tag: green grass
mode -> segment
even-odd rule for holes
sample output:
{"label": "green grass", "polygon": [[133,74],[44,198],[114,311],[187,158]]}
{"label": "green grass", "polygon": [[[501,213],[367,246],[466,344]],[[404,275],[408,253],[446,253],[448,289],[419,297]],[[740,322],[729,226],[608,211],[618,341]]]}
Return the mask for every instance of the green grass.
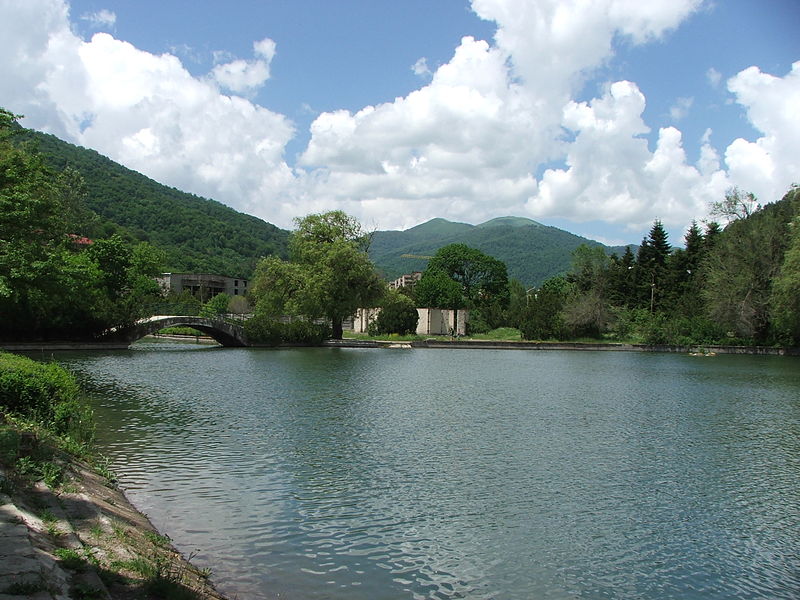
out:
{"label": "green grass", "polygon": [[84,572],[87,568],[87,560],[79,554],[76,550],[67,548],[59,548],[54,551],[54,554],[64,568],[78,572]]}
{"label": "green grass", "polygon": [[180,335],[197,336],[201,336],[206,335],[199,331],[193,328],[182,326],[178,326],[174,327],[169,327],[159,330],[157,334],[166,335]]}
{"label": "green grass", "polygon": [[503,327],[481,334],[475,334],[467,336],[465,339],[502,341],[521,341],[521,333],[518,329],[509,327]]}

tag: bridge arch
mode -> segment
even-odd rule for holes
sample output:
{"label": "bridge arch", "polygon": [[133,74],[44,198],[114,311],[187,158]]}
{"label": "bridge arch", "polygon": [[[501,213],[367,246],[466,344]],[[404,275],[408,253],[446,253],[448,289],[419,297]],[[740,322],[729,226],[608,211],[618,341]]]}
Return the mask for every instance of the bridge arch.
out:
{"label": "bridge arch", "polygon": [[178,316],[158,315],[139,321],[133,326],[115,331],[108,336],[116,339],[120,339],[130,344],[147,335],[151,335],[164,328],[178,326],[187,326],[198,330],[208,335],[223,346],[232,347],[243,347],[248,345],[247,340],[242,327],[219,319],[194,316]]}

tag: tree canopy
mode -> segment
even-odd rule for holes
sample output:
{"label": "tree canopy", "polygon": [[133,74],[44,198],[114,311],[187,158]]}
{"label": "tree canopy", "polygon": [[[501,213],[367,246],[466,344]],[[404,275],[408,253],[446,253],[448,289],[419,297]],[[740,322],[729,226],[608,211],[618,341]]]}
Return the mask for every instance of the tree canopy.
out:
{"label": "tree canopy", "polygon": [[295,219],[296,228],[289,238],[290,260],[285,261],[273,256],[262,260],[257,267],[250,294],[256,301],[256,313],[276,318],[285,315],[301,316],[306,319],[324,318],[330,321],[334,338],[342,338],[342,321],[354,314],[357,308],[372,306],[382,297],[385,288],[366,252],[369,238],[355,219],[339,210]]}
{"label": "tree canopy", "polygon": [[145,244],[133,248],[118,237],[92,240],[82,235],[80,216],[91,213],[85,208],[81,176],[72,170],[58,173],[47,166],[41,155],[11,141],[20,129],[15,126],[16,116],[0,108],[0,315],[0,338],[16,340],[35,339],[74,339],[91,338],[111,327],[131,323],[144,314],[147,305],[159,292],[153,277],[160,269],[162,258],[153,248]]}

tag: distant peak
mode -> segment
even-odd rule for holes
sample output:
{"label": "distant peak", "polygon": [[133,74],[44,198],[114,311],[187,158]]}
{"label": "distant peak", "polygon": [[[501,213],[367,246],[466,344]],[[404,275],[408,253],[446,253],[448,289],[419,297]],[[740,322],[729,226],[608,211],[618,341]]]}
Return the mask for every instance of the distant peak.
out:
{"label": "distant peak", "polygon": [[542,224],[528,218],[509,216],[498,217],[478,225],[475,227],[494,227],[498,226],[517,227],[525,227],[529,226],[538,227],[542,227]]}

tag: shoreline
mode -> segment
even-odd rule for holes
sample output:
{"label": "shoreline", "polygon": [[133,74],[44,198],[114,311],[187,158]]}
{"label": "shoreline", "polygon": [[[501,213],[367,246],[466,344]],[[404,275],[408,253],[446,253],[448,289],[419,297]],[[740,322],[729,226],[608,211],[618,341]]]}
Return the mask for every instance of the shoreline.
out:
{"label": "shoreline", "polygon": [[64,470],[64,481],[55,488],[48,487],[43,481],[23,482],[0,467],[0,515],[14,527],[0,528],[0,584],[10,583],[50,593],[47,597],[67,599],[85,597],[79,590],[94,590],[94,598],[128,600],[143,597],[157,589],[169,597],[192,598],[196,600],[229,600],[212,585],[210,571],[200,569],[176,549],[170,538],[157,530],[147,516],[132,503],[121,489],[81,458],[67,453],[60,453],[59,462]]}
{"label": "shoreline", "polygon": [[[326,339],[320,347],[340,348],[403,349],[469,349],[567,351],[600,351],[674,353],[709,356],[725,354],[767,356],[800,356],[800,347],[754,346],[723,345],[719,344],[671,345],[632,344],[613,342],[556,342],[456,339],[443,337],[420,340],[370,340],[347,338],[340,340]],[[11,352],[42,352],[104,350],[128,350],[129,345],[108,343],[72,342],[52,342],[0,342],[0,350]],[[148,339],[187,342],[203,345],[219,345],[214,339],[207,336],[185,335],[163,335],[153,334],[141,339]],[[265,346],[254,344],[250,348],[279,348],[310,347],[306,345],[283,344],[278,346]]]}

